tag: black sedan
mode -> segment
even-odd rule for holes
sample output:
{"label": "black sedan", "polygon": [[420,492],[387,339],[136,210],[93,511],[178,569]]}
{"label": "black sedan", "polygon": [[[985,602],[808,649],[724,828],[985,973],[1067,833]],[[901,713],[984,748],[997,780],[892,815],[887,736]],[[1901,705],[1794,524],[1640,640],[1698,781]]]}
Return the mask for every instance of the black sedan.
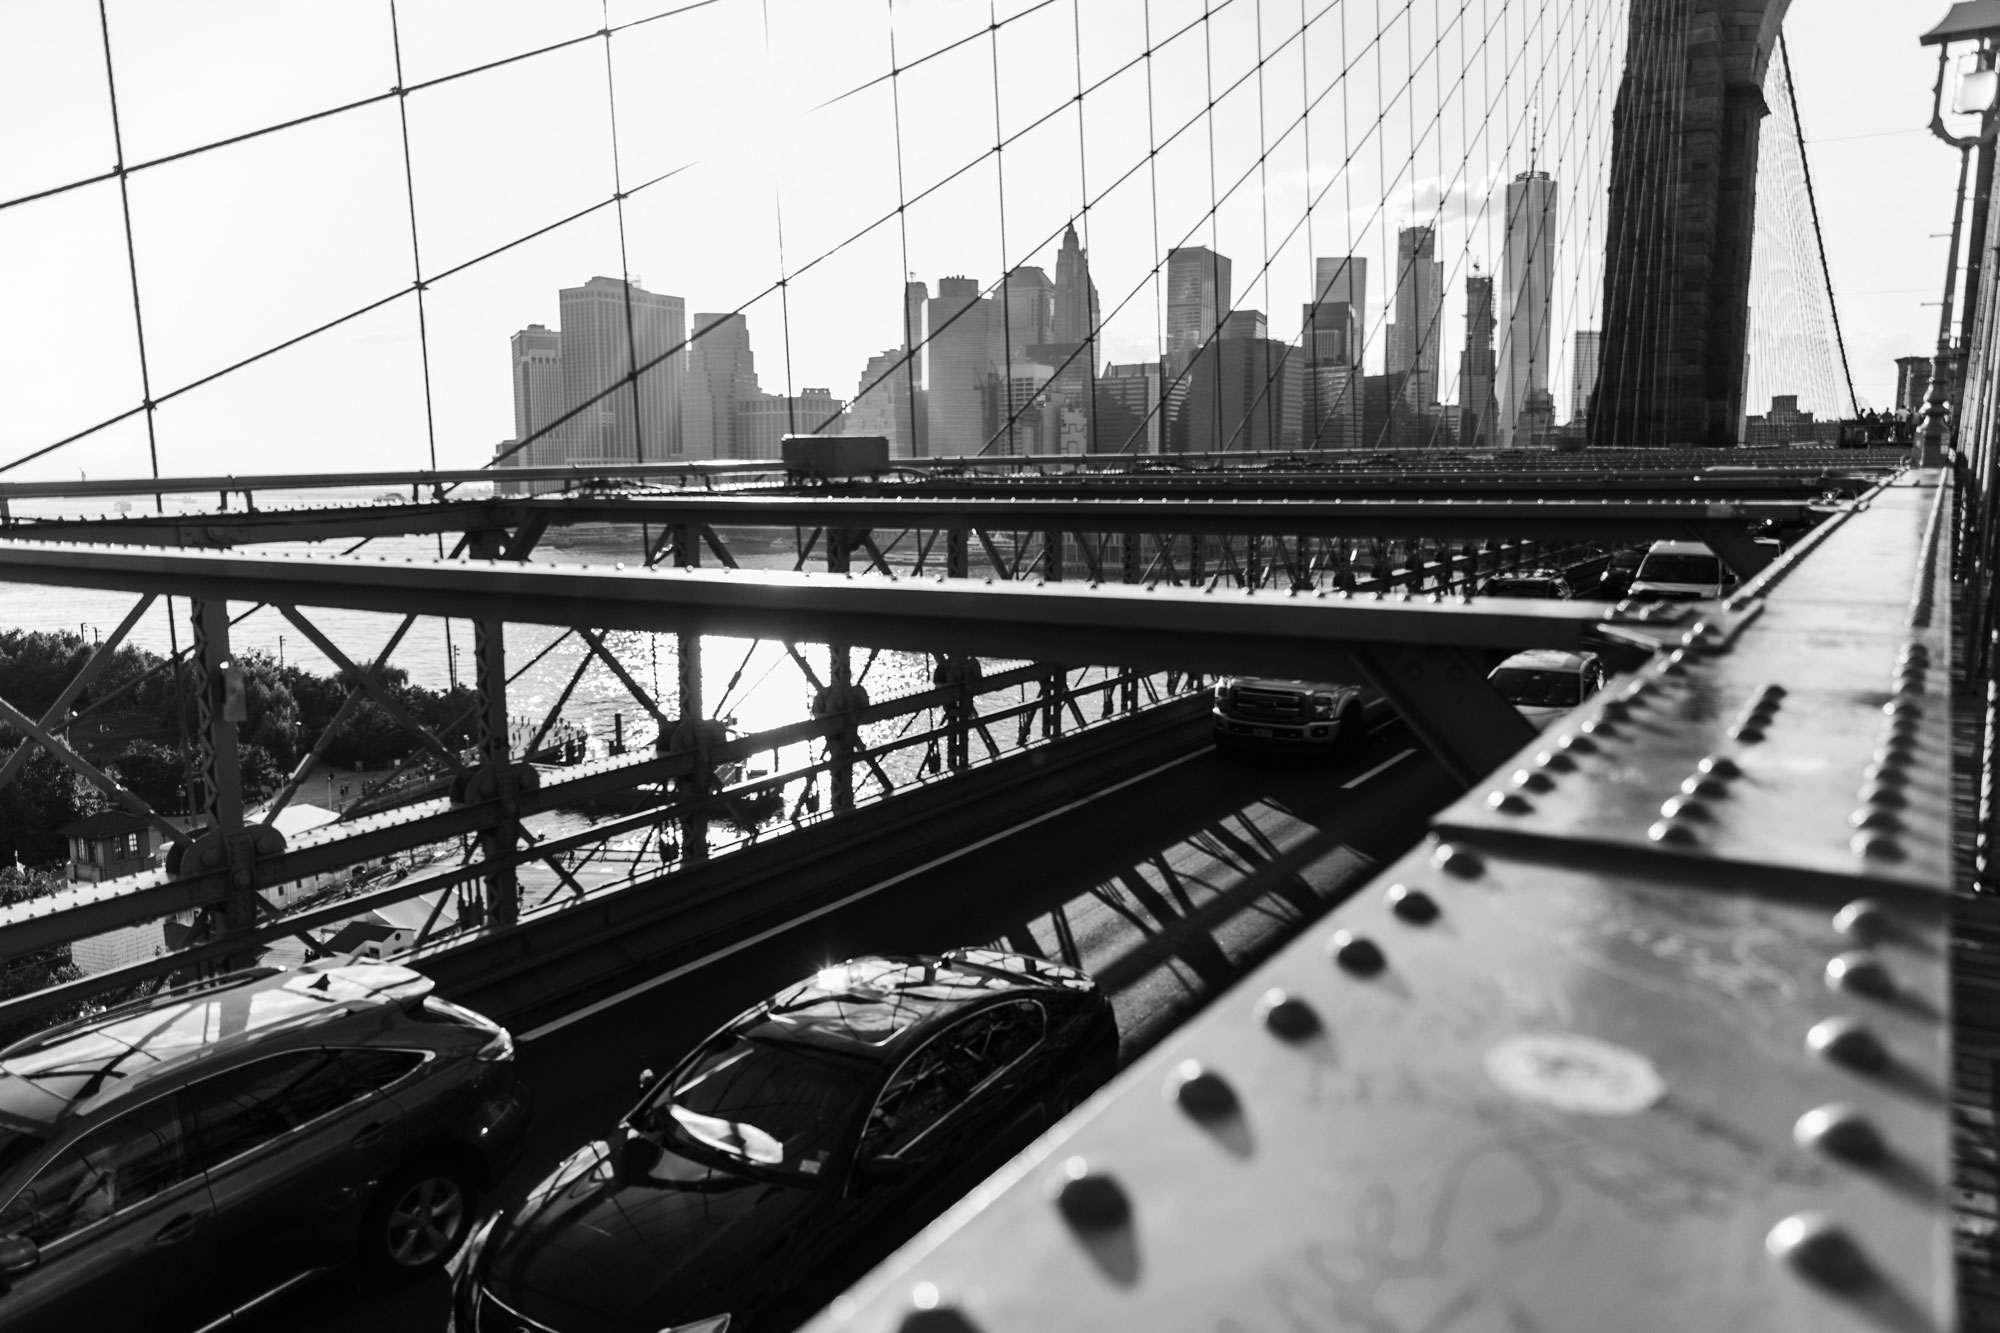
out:
{"label": "black sedan", "polygon": [[958,950],[939,956],[865,957],[830,967],[736,1017],[655,1082],[607,1139],[587,1144],[532,1190],[518,1208],[485,1221],[469,1244],[453,1295],[456,1333],[734,1333],[791,1326],[816,1310],[1108,1078],[1115,1066],[1118,1034],[1108,1001],[1087,974],[1039,959],[989,950]]}

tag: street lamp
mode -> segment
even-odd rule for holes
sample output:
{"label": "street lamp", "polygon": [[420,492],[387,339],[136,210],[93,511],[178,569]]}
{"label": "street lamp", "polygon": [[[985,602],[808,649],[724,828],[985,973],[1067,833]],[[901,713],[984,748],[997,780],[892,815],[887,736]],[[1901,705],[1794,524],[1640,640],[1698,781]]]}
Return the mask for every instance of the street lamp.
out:
{"label": "street lamp", "polygon": [[[1996,41],[2000,41],[2000,0],[1962,0],[1954,5],[1943,20],[1919,40],[1921,45],[1939,47],[1939,64],[1930,129],[1934,136],[1961,151],[1961,159],[1936,355],[1924,407],[1919,466],[1935,467],[1943,464],[1946,432],[1958,359],[1951,336],[1965,186],[1973,148],[1981,150],[1973,214],[1972,259],[1967,276],[1965,322],[1969,329],[1976,313],[1981,255],[1994,167],[1994,140],[2000,121],[1993,113],[2000,96],[2000,73],[1995,70]],[[1962,71],[1954,92],[1952,112],[1980,116],[1980,134],[1968,136],[1951,135],[1945,123],[1945,87],[1954,43],[1973,42],[1972,69]]]}

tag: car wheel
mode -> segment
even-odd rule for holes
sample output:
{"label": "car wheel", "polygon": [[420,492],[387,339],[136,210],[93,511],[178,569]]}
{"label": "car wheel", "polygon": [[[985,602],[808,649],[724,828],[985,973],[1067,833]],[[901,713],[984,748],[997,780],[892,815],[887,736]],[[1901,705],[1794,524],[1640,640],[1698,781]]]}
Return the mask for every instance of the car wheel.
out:
{"label": "car wheel", "polygon": [[411,1166],[390,1179],[381,1189],[370,1212],[364,1242],[366,1256],[374,1266],[392,1275],[415,1276],[438,1270],[454,1254],[469,1232],[475,1200],[466,1174],[454,1164]]}

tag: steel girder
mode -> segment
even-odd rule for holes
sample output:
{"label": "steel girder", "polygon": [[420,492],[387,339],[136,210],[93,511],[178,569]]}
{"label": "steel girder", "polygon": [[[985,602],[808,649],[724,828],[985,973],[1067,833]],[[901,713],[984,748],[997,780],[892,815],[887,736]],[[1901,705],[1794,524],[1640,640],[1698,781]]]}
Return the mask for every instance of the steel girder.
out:
{"label": "steel girder", "polygon": [[1471,603],[1315,594],[1212,594],[1185,589],[1121,585],[992,583],[716,570],[641,570],[528,566],[492,561],[428,561],[0,543],[0,580],[272,603],[573,626],[859,644],[874,647],[1213,672],[1262,671],[1317,677],[1348,648],[1372,644],[1425,645],[1498,649],[1575,648],[1605,613],[1602,607],[1571,603]]}
{"label": "steel girder", "polygon": [[853,532],[980,529],[1059,533],[1301,535],[1642,542],[1663,539],[1701,540],[1749,553],[1748,528],[1763,521],[1795,525],[1815,518],[1805,499],[1385,498],[1267,496],[1216,484],[1202,487],[1209,494],[1097,496],[1052,493],[1023,496],[936,496],[920,492],[866,497],[821,494],[761,493],[510,498],[375,507],[295,508],[173,517],[149,516],[27,522],[14,529],[33,539],[218,548],[267,541],[313,541],[550,525],[644,523],[699,533],[721,527],[841,528]]}

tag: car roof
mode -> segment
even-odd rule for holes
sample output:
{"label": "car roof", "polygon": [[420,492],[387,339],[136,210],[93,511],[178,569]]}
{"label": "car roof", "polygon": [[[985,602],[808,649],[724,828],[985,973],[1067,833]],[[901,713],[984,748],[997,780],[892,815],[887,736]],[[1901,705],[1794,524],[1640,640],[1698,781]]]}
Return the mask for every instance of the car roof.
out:
{"label": "car roof", "polygon": [[335,962],[286,971],[262,969],[183,987],[44,1031],[0,1050],[0,1116],[51,1124],[87,1106],[122,1098],[184,1068],[190,1061],[255,1044],[328,1018],[418,1000],[432,989],[431,979],[393,964]]}
{"label": "car roof", "polygon": [[737,1021],[733,1035],[798,1044],[875,1063],[890,1063],[968,1010],[1001,995],[1053,995],[1094,990],[1095,984],[1079,970],[1018,954],[968,948],[941,955],[872,955],[836,963],[781,991]]}
{"label": "car roof", "polygon": [[1695,555],[1714,557],[1715,553],[1706,543],[1695,541],[1673,540],[1655,541],[1648,549],[1647,554]]}
{"label": "car roof", "polygon": [[1517,653],[1507,658],[1496,667],[1495,671],[1512,668],[1517,669],[1580,672],[1588,659],[1596,655],[1548,649],[1534,649]]}

